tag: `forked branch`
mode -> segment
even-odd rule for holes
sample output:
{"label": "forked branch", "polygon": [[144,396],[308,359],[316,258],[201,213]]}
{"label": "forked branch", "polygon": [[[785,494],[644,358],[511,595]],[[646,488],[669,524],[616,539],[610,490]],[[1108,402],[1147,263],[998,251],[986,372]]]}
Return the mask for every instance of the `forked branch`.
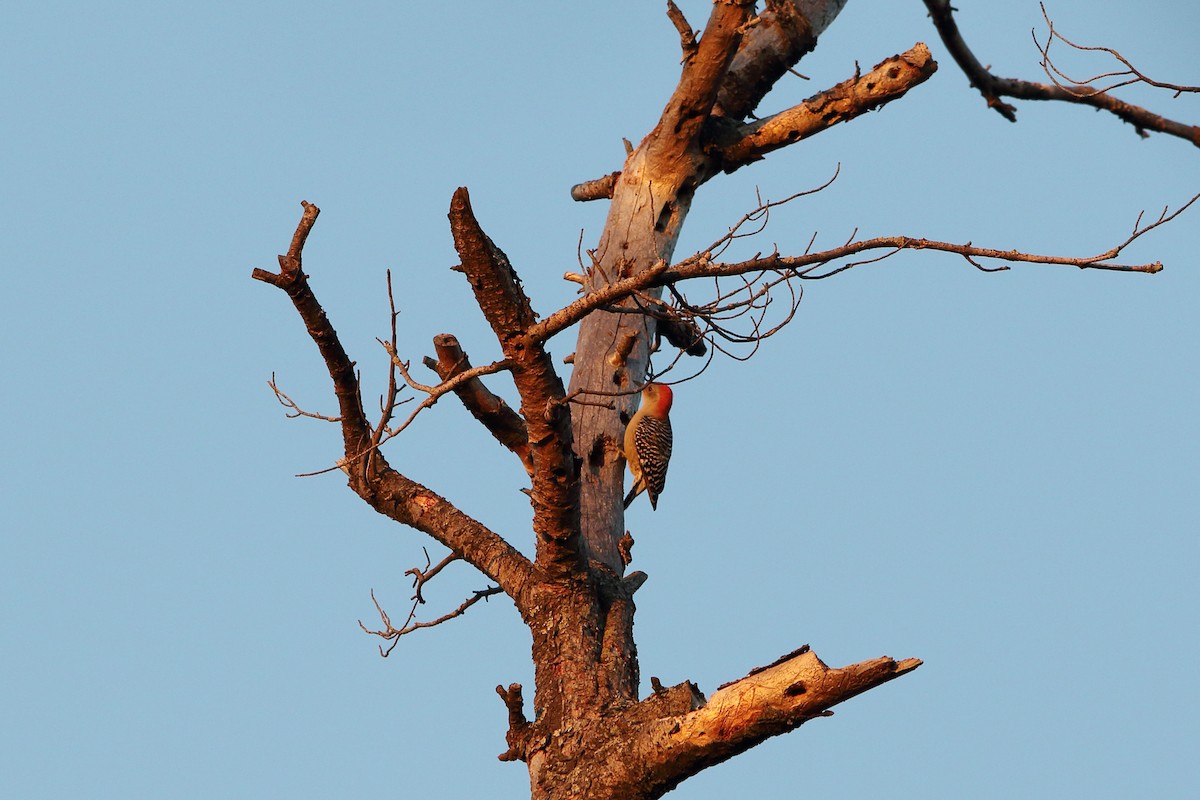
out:
{"label": "forked branch", "polygon": [[[1039,43],[1044,67],[1053,80],[1048,84],[996,76],[983,66],[966,43],[953,16],[953,8],[948,0],[925,0],[925,4],[943,42],[971,83],[983,96],[988,105],[1010,121],[1016,122],[1016,107],[1001,100],[1005,97],[1027,100],[1054,100],[1085,105],[1109,112],[1133,126],[1138,134],[1144,137],[1148,131],[1160,132],[1181,138],[1200,148],[1200,126],[1190,125],[1165,118],[1142,107],[1125,102],[1108,93],[1108,89],[1126,84],[1118,83],[1097,91],[1080,89],[1082,84],[1066,86],[1054,79],[1054,68],[1049,60],[1048,51],[1053,39],[1067,41],[1057,34],[1047,16],[1050,34],[1044,47]],[[1180,87],[1147,80],[1135,70],[1131,70],[1126,83],[1140,82],[1177,91],[1181,89],[1192,90],[1196,87]],[[1104,48],[1084,48],[1073,45],[1079,49],[1101,49],[1113,54],[1117,52]],[[1125,59],[1117,54],[1118,59],[1128,65]],[[1101,79],[1110,72],[1096,77]]]}
{"label": "forked branch", "polygon": [[302,408],[287,394],[278,387],[275,374],[273,373],[268,383],[279,403],[287,409],[285,415],[289,418],[298,418],[302,417],[337,423],[341,421],[340,417],[330,416],[308,411]]}
{"label": "forked branch", "polygon": [[[811,97],[799,104],[772,116],[744,125],[723,125],[715,127],[707,148],[722,171],[731,172],[763,158],[767,154],[883,106],[904,96],[908,91],[929,79],[938,67],[925,44],[918,43],[905,52],[885,60],[866,74],[856,73],[853,77]],[[571,195],[577,201],[611,198],[620,172],[574,186]]]}
{"label": "forked branch", "polygon": [[385,658],[391,654],[401,637],[417,630],[436,626],[461,616],[472,606],[481,600],[485,600],[489,597],[504,592],[500,587],[491,587],[476,591],[455,609],[435,619],[427,621],[415,621],[416,611],[421,601],[415,600],[406,620],[399,628],[395,627],[386,611],[381,607],[372,590],[371,597],[384,625],[380,630],[369,629],[359,619],[358,624],[365,633],[378,636],[390,642],[386,648],[380,644],[380,654]]}
{"label": "forked branch", "polygon": [[364,452],[372,432],[363,410],[355,366],[346,353],[332,325],[312,291],[302,268],[303,247],[321,210],[316,205],[302,201],[303,214],[294,234],[287,254],[278,256],[280,273],[255,268],[251,277],[282,289],[288,294],[321,354],[332,380],[339,405],[346,457]]}
{"label": "forked branch", "polygon": [[[351,488],[375,510],[399,522],[425,532],[480,570],[513,598],[519,609],[529,601],[525,594],[534,566],[504,539],[436,493],[392,469],[377,448],[372,446],[372,428],[363,412],[357,373],[329,320],[312,291],[302,267],[302,249],[320,211],[315,205],[303,202],[304,211],[287,254],[279,257],[280,274],[255,268],[252,277],[283,289],[289,296],[326,363],[338,399],[345,456],[340,462],[348,474]],[[452,380],[469,380],[465,373]]]}
{"label": "forked branch", "polygon": [[[1066,38],[1055,27],[1047,12],[1044,3],[1040,6],[1047,26],[1047,37],[1044,43],[1040,41],[1035,30],[1033,34],[1034,41],[1042,56],[1041,66],[1049,79],[1056,85],[1076,95],[1103,94],[1124,86],[1141,83],[1155,88],[1167,90],[1176,98],[1185,93],[1200,93],[1200,86],[1188,86],[1159,81],[1144,74],[1119,52],[1109,47],[1080,45]],[[1054,41],[1060,41],[1076,51],[1104,53],[1120,64],[1122,68],[1113,68],[1086,78],[1078,79],[1070,77],[1053,62],[1049,53]]]}

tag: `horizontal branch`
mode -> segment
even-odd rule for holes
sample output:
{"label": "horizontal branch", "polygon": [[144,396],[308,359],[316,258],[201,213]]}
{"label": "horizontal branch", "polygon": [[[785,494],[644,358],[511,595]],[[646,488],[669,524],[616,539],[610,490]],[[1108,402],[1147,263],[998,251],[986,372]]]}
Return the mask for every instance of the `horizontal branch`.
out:
{"label": "horizontal branch", "polygon": [[774,115],[737,128],[735,141],[719,147],[722,170],[731,172],[749,163],[761,159],[764,155],[878,108],[905,95],[909,90],[929,79],[938,69],[926,45],[918,43],[907,51],[885,60],[865,74],[855,76],[811,97],[798,105]]}
{"label": "horizontal branch", "polygon": [[380,654],[384,657],[389,656],[401,637],[422,629],[434,627],[461,616],[472,606],[480,600],[485,600],[491,596],[502,593],[502,589],[495,587],[475,591],[455,609],[433,620],[423,621],[415,620],[416,610],[421,601],[415,600],[404,624],[397,628],[392,623],[390,617],[380,604],[372,591],[371,597],[384,626],[381,630],[370,630],[359,619],[358,624],[365,633],[378,636],[392,643],[386,648],[380,644]]}
{"label": "horizontal branch", "polygon": [[[545,318],[529,330],[530,339],[543,342],[575,324],[597,309],[608,307],[648,288],[669,285],[696,278],[716,278],[775,271],[810,280],[825,278],[862,264],[882,260],[905,250],[934,250],[958,255],[983,271],[1006,270],[1007,266],[984,268],[975,259],[1071,266],[1080,268],[1137,273],[1157,273],[1164,267],[1160,261],[1140,264],[1124,264],[1112,262],[1130,244],[1153,229],[1172,221],[1200,199],[1197,194],[1172,213],[1165,209],[1154,222],[1142,226],[1140,215],[1132,233],[1126,240],[1101,253],[1085,257],[1057,256],[1023,252],[1018,250],[977,247],[970,243],[960,244],[907,236],[887,236],[849,242],[842,246],[792,257],[774,253],[740,262],[725,263],[713,261],[708,250],[670,266],[662,262],[639,274],[614,281],[586,294]],[[842,264],[822,272],[816,271],[835,262],[861,254],[881,250],[885,252],[868,260]]]}
{"label": "horizontal branch", "polygon": [[570,193],[573,200],[580,202],[612,198],[616,183],[622,172],[618,170],[599,178],[590,180],[573,186]]}
{"label": "horizontal branch", "polygon": [[[598,742],[572,766],[575,774],[565,776],[591,788],[597,796],[620,797],[630,800],[653,800],[704,769],[734,757],[773,736],[788,733],[811,719],[832,715],[831,708],[855,696],[915,670],[923,663],[917,659],[894,660],[885,656],[838,669],[830,668],[805,646],[718,688],[708,700],[690,680],[668,688],[652,677],[653,694],[599,722],[603,729]],[[531,743],[519,741],[527,750]],[[529,758],[527,751],[517,756]]]}
{"label": "horizontal branch", "polygon": [[966,43],[953,16],[953,8],[948,0],[925,0],[925,4],[943,42],[970,82],[983,96],[988,105],[1010,121],[1016,122],[1016,108],[1000,99],[1004,97],[1026,100],[1052,100],[1084,105],[1106,111],[1132,125],[1138,133],[1144,136],[1146,131],[1155,131],[1178,137],[1200,147],[1200,126],[1189,125],[1165,118],[1142,107],[1125,102],[1106,92],[1080,92],[1062,86],[996,76],[983,66]]}
{"label": "horizontal branch", "polygon": [[882,250],[889,251],[871,261],[881,260],[903,250],[933,250],[961,255],[969,261],[976,258],[1015,262],[1061,265],[1122,272],[1157,273],[1164,267],[1159,261],[1143,264],[1117,264],[1106,260],[1118,256],[1121,246],[1090,257],[1069,257],[1027,253],[1016,250],[1003,250],[903,236],[886,236],[855,242],[820,252],[796,256],[773,254],[735,263],[712,262],[702,257],[693,257],[664,272],[660,279],[664,283],[701,277],[724,277],[762,271],[790,271],[802,278],[821,279],[866,262],[846,264],[822,273],[815,272],[816,268],[869,251]]}

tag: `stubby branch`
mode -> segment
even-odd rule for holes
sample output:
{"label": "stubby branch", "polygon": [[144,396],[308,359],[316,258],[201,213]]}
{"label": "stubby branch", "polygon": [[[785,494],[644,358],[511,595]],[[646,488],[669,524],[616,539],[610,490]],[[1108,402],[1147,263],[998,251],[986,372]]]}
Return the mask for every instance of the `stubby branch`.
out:
{"label": "stubby branch", "polygon": [[[520,458],[527,472],[532,475],[533,469],[528,432],[524,419],[501,398],[490,391],[478,376],[455,387],[454,392],[464,406],[497,440]],[[437,359],[426,357],[423,363],[438,374],[443,382],[472,369],[468,356],[462,349],[456,337],[450,334],[440,334],[433,338]]]}

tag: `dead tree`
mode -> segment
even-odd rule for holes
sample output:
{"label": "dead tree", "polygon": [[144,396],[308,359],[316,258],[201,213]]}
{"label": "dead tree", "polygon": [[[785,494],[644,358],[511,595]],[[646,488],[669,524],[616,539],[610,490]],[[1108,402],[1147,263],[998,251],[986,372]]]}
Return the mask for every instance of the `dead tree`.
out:
{"label": "dead tree", "polygon": [[[352,490],[379,513],[431,536],[450,552],[438,563],[410,570],[416,591],[413,610],[399,627],[379,608],[390,645],[409,632],[457,617],[485,596],[506,594],[532,633],[536,687],[529,716],[520,684],[496,687],[508,713],[507,749],[499,758],[526,762],[534,798],[657,798],[693,774],[823,715],[838,703],[918,668],[920,660],[883,657],[840,668],[827,667],[806,645],[707,693],[689,681],[639,697],[640,675],[632,631],[635,593],[648,576],[628,571],[632,541],[624,529],[622,436],[656,347],[672,365],[685,355],[709,357],[732,341],[756,345],[795,314],[802,284],[907,250],[924,248],[958,255],[974,268],[992,270],[1026,262],[1153,274],[1162,265],[1118,262],[1124,245],[1180,213],[1193,202],[1134,227],[1131,237],[1094,256],[1054,256],[898,235],[861,240],[852,236],[835,248],[797,254],[767,253],[738,263],[719,260],[727,244],[761,229],[775,203],[763,202],[707,249],[677,260],[674,249],[695,192],[711,178],[740,169],[777,150],[898,99],[928,79],[938,66],[922,43],[782,111],[758,119],[752,115],[778,80],[812,49],[845,0],[775,0],[758,9],[748,0],[715,2],[702,32],[696,33],[673,2],[666,5],[681,41],[683,70],[656,126],[628,154],[620,170],[573,187],[575,200],[610,200],[607,223],[582,272],[566,276],[582,285],[579,299],[541,318],[505,253],[484,233],[464,187],[453,193],[448,217],[462,271],[501,348],[502,359],[474,367],[453,334],[434,338],[436,357],[425,360],[438,382],[421,385],[397,342],[394,305],[391,337],[383,342],[391,369],[382,415],[373,423],[365,410],[357,370],[314,294],[302,267],[303,248],[320,211],[308,202],[278,273],[255,269],[254,277],[286,291],[325,361],[338,402],[344,451],[338,462]],[[438,399],[452,392],[528,474],[536,552],[522,553],[492,529],[389,465],[383,446]],[[1052,29],[1042,49],[1050,86],[994,77],[978,64],[955,25],[948,3],[925,0],[947,48],[992,107],[1012,118],[1002,96],[1090,103],[1138,127],[1196,139],[1196,130],[1115,100],[1104,86],[1068,81],[1050,62],[1049,44],[1065,40]],[[434,621],[415,621],[423,585],[456,560],[467,561],[493,583]],[[546,349],[549,340],[576,324],[580,325],[568,386]],[[484,379],[502,373],[512,380],[521,404],[514,410],[488,388]],[[781,321],[765,319],[772,297],[787,297]],[[402,420],[396,414],[406,390],[421,398]],[[302,410],[272,383],[278,397],[294,414],[316,416]],[[1134,80],[1149,81],[1129,65]]]}

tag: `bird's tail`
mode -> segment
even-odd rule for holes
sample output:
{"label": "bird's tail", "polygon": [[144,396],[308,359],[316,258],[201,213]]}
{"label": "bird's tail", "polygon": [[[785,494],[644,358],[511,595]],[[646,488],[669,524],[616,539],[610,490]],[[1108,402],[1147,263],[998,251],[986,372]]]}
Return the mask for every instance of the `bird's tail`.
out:
{"label": "bird's tail", "polygon": [[640,482],[635,482],[626,496],[624,500],[624,508],[627,509],[636,497],[644,488]]}

